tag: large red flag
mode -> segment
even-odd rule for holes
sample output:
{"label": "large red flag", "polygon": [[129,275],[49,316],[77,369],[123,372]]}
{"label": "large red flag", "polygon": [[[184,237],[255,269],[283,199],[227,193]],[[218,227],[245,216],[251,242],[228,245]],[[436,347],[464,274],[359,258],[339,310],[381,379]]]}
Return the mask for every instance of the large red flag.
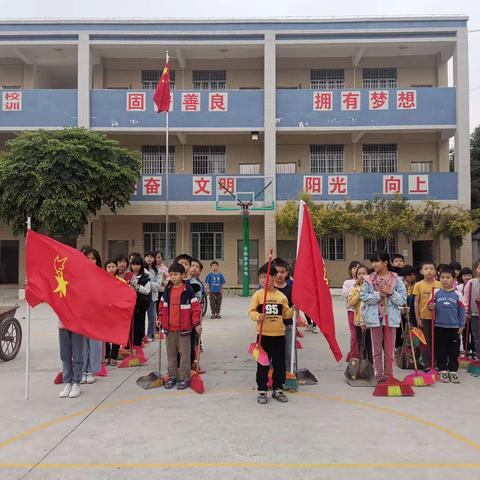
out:
{"label": "large red flag", "polygon": [[136,301],[136,294],[130,287],[94,264],[79,251],[41,234],[29,230],[27,234],[26,253],[26,272],[27,278],[26,299],[31,308],[43,302],[49,304],[67,329],[93,339],[125,345],[128,340],[132,317]]}
{"label": "large red flag", "polygon": [[161,77],[159,81],[153,97],[153,100],[157,107],[158,112],[168,112],[170,108],[171,95],[170,88],[170,68],[169,61],[167,61],[162,73]]}
{"label": "large red flag", "polygon": [[333,306],[324,263],[313,227],[309,211],[305,203],[301,201],[299,213],[299,236],[297,256],[296,260],[292,295],[294,304],[314,321],[325,337],[336,360],[340,360],[342,355],[335,336],[335,330]]}

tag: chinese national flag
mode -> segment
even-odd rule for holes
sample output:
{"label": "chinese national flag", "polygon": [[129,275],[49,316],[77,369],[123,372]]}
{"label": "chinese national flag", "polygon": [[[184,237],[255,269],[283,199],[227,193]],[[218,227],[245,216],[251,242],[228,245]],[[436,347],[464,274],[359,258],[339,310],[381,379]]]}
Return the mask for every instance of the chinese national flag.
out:
{"label": "chinese national flag", "polygon": [[92,339],[126,345],[128,340],[131,323],[137,295],[130,287],[94,264],[79,251],[41,234],[29,230],[27,234],[26,253],[26,272],[27,278],[26,299],[31,308],[43,302],[49,304],[67,329]]}
{"label": "chinese national flag", "polygon": [[342,355],[335,336],[335,330],[333,306],[324,263],[313,227],[309,211],[305,203],[301,200],[299,215],[300,222],[298,248],[295,269],[292,295],[294,304],[313,320],[325,337],[336,360],[340,360]]}
{"label": "chinese national flag", "polygon": [[170,101],[171,97],[170,86],[170,70],[169,61],[167,61],[156,89],[153,98],[153,100],[157,107],[158,112],[168,112],[170,108]]}

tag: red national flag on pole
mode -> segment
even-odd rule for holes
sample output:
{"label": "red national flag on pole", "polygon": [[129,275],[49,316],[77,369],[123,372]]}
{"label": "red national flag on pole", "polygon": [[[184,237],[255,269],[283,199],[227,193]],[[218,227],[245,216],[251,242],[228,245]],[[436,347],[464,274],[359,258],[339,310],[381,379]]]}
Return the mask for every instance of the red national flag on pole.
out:
{"label": "red national flag on pole", "polygon": [[170,88],[170,66],[167,58],[167,61],[158,84],[153,97],[153,100],[156,105],[159,112],[168,112],[170,108],[171,95]]}
{"label": "red national flag on pole", "polygon": [[313,227],[309,211],[305,203],[301,200],[299,212],[299,223],[297,253],[292,295],[294,304],[314,321],[325,337],[336,360],[340,360],[342,355],[335,336],[335,330],[333,306],[324,263]]}
{"label": "red national flag on pole", "polygon": [[27,278],[26,299],[31,308],[43,302],[49,304],[67,329],[93,339],[125,345],[128,340],[132,317],[136,301],[136,294],[130,287],[94,264],[79,251],[41,234],[29,230],[27,234],[26,253],[26,272]]}

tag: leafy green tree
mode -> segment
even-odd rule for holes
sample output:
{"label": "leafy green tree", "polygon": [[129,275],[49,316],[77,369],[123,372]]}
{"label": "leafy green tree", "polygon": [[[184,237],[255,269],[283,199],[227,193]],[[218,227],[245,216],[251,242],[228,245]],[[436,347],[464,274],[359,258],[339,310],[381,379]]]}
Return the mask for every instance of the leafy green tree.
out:
{"label": "leafy green tree", "polygon": [[53,236],[76,236],[83,233],[88,220],[104,205],[114,212],[128,204],[140,172],[140,163],[138,154],[120,146],[117,141],[110,139],[104,134],[78,128],[70,128],[58,131],[45,131],[25,132],[7,142],[8,150],[0,154],[0,220],[11,228],[14,234],[23,234],[27,217],[32,218],[32,228]]}

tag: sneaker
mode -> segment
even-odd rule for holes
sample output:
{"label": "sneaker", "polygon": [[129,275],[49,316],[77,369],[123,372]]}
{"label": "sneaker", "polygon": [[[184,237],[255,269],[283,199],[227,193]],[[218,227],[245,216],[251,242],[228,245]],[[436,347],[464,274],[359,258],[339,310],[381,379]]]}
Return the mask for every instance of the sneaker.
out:
{"label": "sneaker", "polygon": [[222,318],[220,314],[217,314],[216,317],[217,319],[221,319]]}
{"label": "sneaker", "polygon": [[83,373],[85,374],[82,374],[82,378],[81,379],[80,384],[86,384],[87,382],[87,373]]}
{"label": "sneaker", "polygon": [[72,384],[71,383],[67,383],[66,385],[65,383],[63,390],[59,393],[59,397],[62,398],[67,398],[69,395],[72,388]]}
{"label": "sneaker", "polygon": [[211,319],[215,319],[216,317],[213,313],[210,317]]}
{"label": "sneaker", "polygon": [[282,403],[284,403],[288,402],[288,399],[282,390],[275,390],[272,394],[272,398],[276,399],[277,400]]}
{"label": "sneaker", "polygon": [[81,393],[79,384],[75,383],[71,385],[73,386],[72,387],[71,390],[69,394],[69,398],[75,398],[81,395],[79,394]]}
{"label": "sneaker", "polygon": [[267,392],[263,391],[260,391],[258,392],[257,403],[262,404],[266,404],[268,403]]}
{"label": "sneaker", "polygon": [[440,372],[439,373],[439,378],[440,382],[444,383],[448,383],[450,382],[449,373],[446,371],[442,371]]}
{"label": "sneaker", "polygon": [[167,380],[164,385],[165,389],[171,389],[175,386],[176,382],[177,382],[176,377],[174,377]]}
{"label": "sneaker", "polygon": [[311,329],[311,333],[316,334],[318,334],[318,330],[316,326],[317,325],[313,325]]}
{"label": "sneaker", "polygon": [[455,384],[461,383],[458,375],[457,372],[449,372],[449,379],[451,383],[457,383]]}
{"label": "sneaker", "polygon": [[95,382],[96,380],[95,375],[92,373],[87,373],[86,376],[86,382],[87,384],[91,384]]}

